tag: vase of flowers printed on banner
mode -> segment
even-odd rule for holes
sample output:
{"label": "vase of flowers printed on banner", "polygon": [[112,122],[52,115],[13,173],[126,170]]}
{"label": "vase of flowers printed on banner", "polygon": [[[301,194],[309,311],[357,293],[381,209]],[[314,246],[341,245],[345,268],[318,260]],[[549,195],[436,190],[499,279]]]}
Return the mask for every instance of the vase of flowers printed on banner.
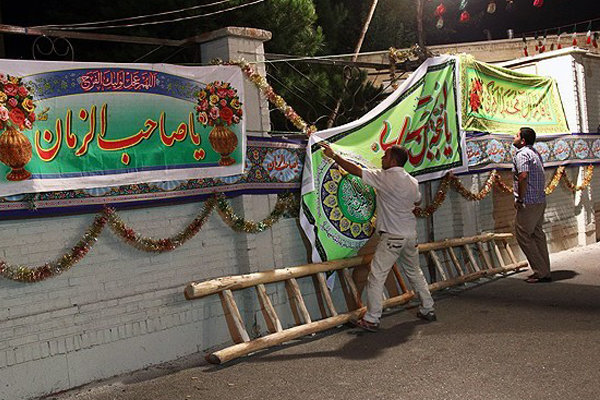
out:
{"label": "vase of flowers printed on banner", "polygon": [[26,129],[31,129],[35,120],[35,107],[30,90],[23,82],[21,78],[0,73],[0,161],[10,167],[11,171],[5,176],[8,181],[20,181],[28,179],[32,174],[25,169],[25,165],[32,159],[32,146],[30,140],[21,132]]}
{"label": "vase of flowers printed on banner", "polygon": [[238,145],[238,139],[236,135],[230,128],[232,125],[240,123],[242,116],[242,112],[241,103],[236,89],[231,86],[229,82],[214,81],[198,92],[197,97],[197,104],[196,108],[198,121],[204,126],[209,126],[213,127],[208,138],[212,147],[221,157],[218,163],[221,166],[226,166],[234,164],[235,162],[231,155]]}

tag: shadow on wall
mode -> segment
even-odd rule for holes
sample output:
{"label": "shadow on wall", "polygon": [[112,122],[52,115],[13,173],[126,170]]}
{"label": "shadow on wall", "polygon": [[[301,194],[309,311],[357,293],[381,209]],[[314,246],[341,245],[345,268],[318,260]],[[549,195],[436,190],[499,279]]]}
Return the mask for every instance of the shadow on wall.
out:
{"label": "shadow on wall", "polygon": [[[515,214],[513,194],[504,192],[494,185],[493,190],[491,194],[493,203],[493,209],[492,213],[494,221],[494,232],[499,233],[503,232],[514,233],[514,222]],[[499,171],[501,179],[505,182],[512,182],[512,173],[509,171]]]}

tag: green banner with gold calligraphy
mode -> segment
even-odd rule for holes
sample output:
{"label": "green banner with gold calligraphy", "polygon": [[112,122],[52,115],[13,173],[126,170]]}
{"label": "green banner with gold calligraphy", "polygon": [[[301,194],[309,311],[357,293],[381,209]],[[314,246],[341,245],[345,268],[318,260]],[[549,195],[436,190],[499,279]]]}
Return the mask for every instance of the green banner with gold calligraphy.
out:
{"label": "green banner with gold calligraphy", "polygon": [[188,179],[228,176],[242,173],[245,160],[245,116],[242,111],[243,97],[243,75],[237,66],[186,67],[163,64],[126,64],[70,63],[0,60],[0,186],[0,195],[75,189]]}
{"label": "green banner with gold calligraphy", "polygon": [[457,91],[458,63],[456,57],[438,57],[428,60],[396,91],[377,107],[361,119],[350,124],[314,134],[309,141],[303,177],[301,223],[313,246],[313,262],[350,257],[359,251],[373,234],[374,227],[376,199],[374,190],[363,183],[361,179],[344,173],[336,163],[324,156],[318,142],[327,141],[337,153],[367,168],[381,168],[381,158],[386,149],[395,144],[405,145],[409,153],[409,159],[405,169],[421,180],[434,179],[451,170],[460,171],[466,168],[465,138],[460,131]]}
{"label": "green banner with gold calligraphy", "polygon": [[471,56],[461,56],[462,116],[462,126],[464,131],[472,131],[503,134],[514,134],[523,126],[532,127],[538,135],[570,133],[567,124],[556,82],[553,78],[522,73],[476,61]]}

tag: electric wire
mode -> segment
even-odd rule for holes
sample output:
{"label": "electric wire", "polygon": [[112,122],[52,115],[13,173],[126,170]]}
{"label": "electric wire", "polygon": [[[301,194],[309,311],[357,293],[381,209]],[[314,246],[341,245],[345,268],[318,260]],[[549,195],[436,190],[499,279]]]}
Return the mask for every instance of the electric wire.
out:
{"label": "electric wire", "polygon": [[176,10],[152,14],[143,15],[100,21],[82,23],[68,24],[61,24],[47,25],[35,26],[31,28],[58,28],[77,27],[93,25],[116,22],[135,20],[153,17],[173,14],[196,9],[205,8],[226,3],[233,0],[221,0],[216,2],[208,4],[204,4],[180,9]]}
{"label": "electric wire", "polygon": [[550,32],[555,31],[563,33],[568,33],[567,31],[563,31],[562,28],[568,28],[572,27],[575,28],[578,26],[583,26],[587,24],[590,24],[595,22],[600,21],[600,17],[591,19],[559,26],[554,26],[556,27],[538,29],[534,31],[523,32],[518,35],[534,35],[541,32]]}
{"label": "electric wire", "polygon": [[130,24],[116,25],[112,25],[93,27],[86,26],[80,27],[68,28],[70,27],[58,27],[52,29],[61,30],[72,30],[76,31],[85,30],[106,29],[121,28],[128,28],[132,27],[154,25],[178,22],[188,20],[211,16],[235,10],[258,4],[263,2],[266,0],[258,0],[246,3],[240,5],[217,11],[193,16],[184,17],[168,20],[145,22]]}
{"label": "electric wire", "polygon": [[[305,89],[297,87],[298,86],[294,85],[292,86],[303,95],[307,95],[305,93]],[[330,111],[332,110],[326,105],[321,102],[315,100],[316,104],[317,104],[326,109]],[[316,109],[310,103],[306,103],[309,104],[314,111],[315,115],[315,117],[318,113]],[[276,66],[272,66],[276,71],[278,73],[281,75],[281,73],[277,68]],[[299,97],[304,101],[304,97],[294,94]],[[270,76],[276,79],[274,75],[270,73]],[[277,80],[280,84],[284,85],[281,81]],[[286,87],[286,89],[290,90],[292,89],[290,89]]]}
{"label": "electric wire", "polygon": [[306,100],[304,96],[297,93],[297,91],[292,89],[287,85],[278,79],[274,75],[267,73],[267,77],[269,77],[275,82],[282,86],[285,89],[291,94],[296,97],[312,109],[315,115],[319,114],[318,113],[314,107],[310,102]]}
{"label": "electric wire", "polygon": [[[312,84],[315,87],[319,90],[319,92],[323,93],[331,99],[335,101],[337,100],[335,97],[326,92],[322,90],[322,87],[315,82],[308,76],[301,71],[299,70],[290,63],[285,63],[302,77]],[[327,107],[328,111],[333,111],[331,108]],[[309,67],[310,69],[310,65],[309,63]]]}

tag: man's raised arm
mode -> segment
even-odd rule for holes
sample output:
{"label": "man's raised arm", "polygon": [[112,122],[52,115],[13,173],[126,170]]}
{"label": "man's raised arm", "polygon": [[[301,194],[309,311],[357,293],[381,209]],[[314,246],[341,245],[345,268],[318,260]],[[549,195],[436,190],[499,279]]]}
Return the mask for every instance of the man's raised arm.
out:
{"label": "man's raised arm", "polygon": [[342,168],[349,173],[356,176],[362,177],[362,167],[352,162],[347,160],[343,157],[339,155],[334,152],[330,145],[324,142],[320,142],[319,144],[323,149],[324,154],[328,157],[332,159]]}

